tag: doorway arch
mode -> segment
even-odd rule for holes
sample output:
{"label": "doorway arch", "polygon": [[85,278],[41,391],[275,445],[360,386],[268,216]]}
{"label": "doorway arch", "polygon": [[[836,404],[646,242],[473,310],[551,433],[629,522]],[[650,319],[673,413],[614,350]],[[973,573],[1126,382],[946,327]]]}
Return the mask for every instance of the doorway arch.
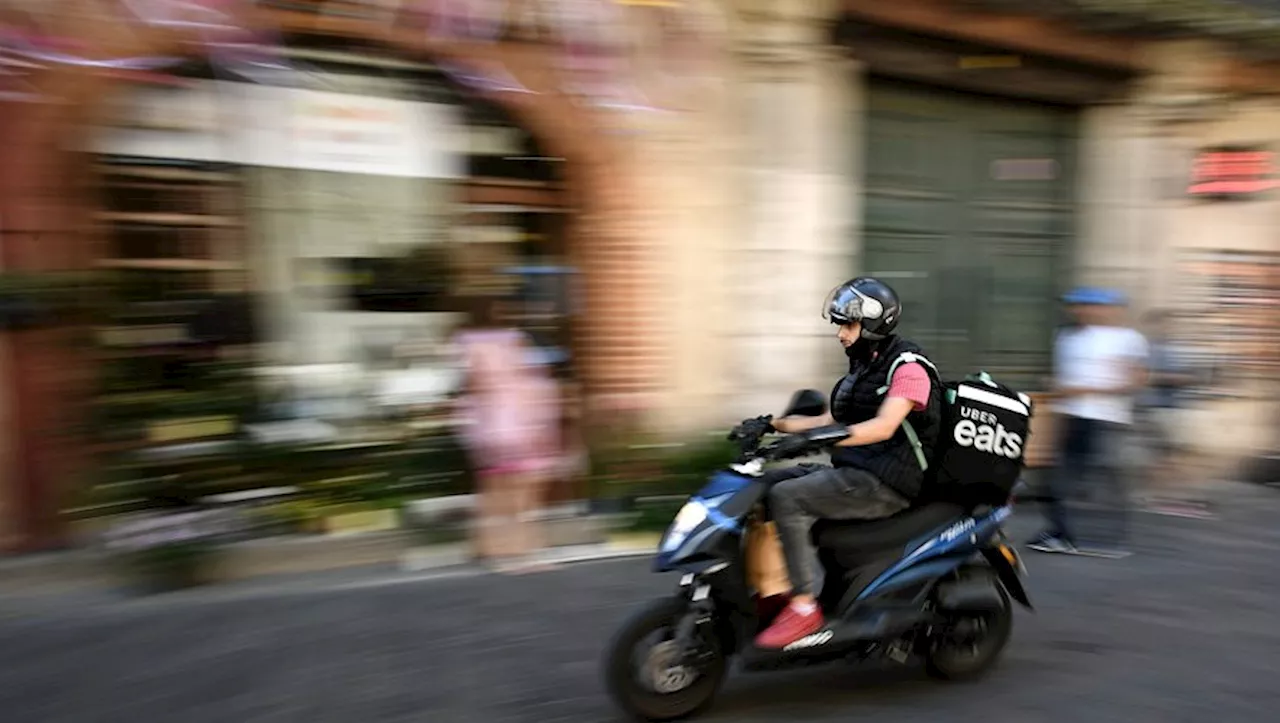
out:
{"label": "doorway arch", "polygon": [[[573,263],[584,271],[582,290],[588,314],[575,331],[582,377],[589,395],[647,391],[656,385],[645,359],[656,351],[656,339],[624,325],[608,324],[609,310],[647,308],[652,290],[633,281],[646,250],[625,166],[626,146],[609,128],[609,117],[561,91],[553,46],[516,42],[456,42],[430,38],[422,31],[364,20],[260,9],[247,13],[243,22],[250,28],[270,27],[287,35],[344,38],[386,47],[407,56],[454,63],[479,72],[508,72],[531,93],[497,92],[485,94],[520,122],[546,151],[564,159],[565,191],[573,211],[565,232]],[[47,102],[9,104],[0,115],[0,133],[9,149],[0,171],[0,271],[8,273],[87,269],[96,256],[91,220],[94,207],[90,154],[68,153],[66,149],[98,117],[123,81],[72,65],[42,68],[31,82]],[[0,549],[30,551],[60,547],[67,539],[60,511],[65,494],[86,469],[88,460],[72,433],[92,381],[92,363],[67,343],[67,329],[0,331],[7,350],[0,374],[0,425]],[[78,25],[60,32],[117,56],[191,56],[195,38],[165,30],[143,30],[130,34]]]}

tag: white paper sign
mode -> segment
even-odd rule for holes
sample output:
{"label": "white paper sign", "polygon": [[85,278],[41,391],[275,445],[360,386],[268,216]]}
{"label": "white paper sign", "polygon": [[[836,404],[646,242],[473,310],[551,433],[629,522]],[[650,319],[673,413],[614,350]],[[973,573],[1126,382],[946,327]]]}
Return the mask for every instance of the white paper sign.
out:
{"label": "white paper sign", "polygon": [[144,157],[227,162],[249,165],[418,178],[456,178],[463,177],[467,139],[459,108],[449,105],[283,87],[206,80],[189,88],[160,91],[149,89],[137,95],[138,113],[154,116],[156,107],[205,108],[204,118],[216,119],[208,130],[173,131],[126,128],[98,129],[90,148],[96,152]]}

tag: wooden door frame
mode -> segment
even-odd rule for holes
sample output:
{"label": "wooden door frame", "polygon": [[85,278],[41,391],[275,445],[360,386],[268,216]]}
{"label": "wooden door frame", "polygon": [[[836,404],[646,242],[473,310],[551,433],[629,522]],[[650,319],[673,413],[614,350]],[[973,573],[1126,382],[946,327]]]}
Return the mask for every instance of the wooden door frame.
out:
{"label": "wooden door frame", "polygon": [[924,33],[1031,54],[1062,59],[1093,66],[1138,72],[1143,68],[1142,43],[1131,38],[1086,31],[1072,27],[1070,23],[1044,17],[1033,13],[986,10],[948,0],[843,0],[842,13],[846,16],[889,27]]}

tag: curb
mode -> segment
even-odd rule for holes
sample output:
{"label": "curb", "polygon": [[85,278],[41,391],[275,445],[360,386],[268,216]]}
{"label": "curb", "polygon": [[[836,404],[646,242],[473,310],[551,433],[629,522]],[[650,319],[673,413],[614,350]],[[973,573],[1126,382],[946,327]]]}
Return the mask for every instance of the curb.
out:
{"label": "curb", "polygon": [[[263,582],[300,575],[321,574],[381,565],[400,572],[415,573],[467,566],[471,561],[470,547],[465,543],[446,543],[415,546],[404,533],[394,532],[311,539],[276,539],[235,544],[228,548],[217,575],[218,584],[232,585]],[[122,581],[114,575],[100,550],[84,549],[65,552],[0,559],[0,596],[39,594],[64,594],[119,587]],[[544,550],[543,555],[548,562],[569,563],[648,555],[656,549],[660,535],[643,533],[602,534],[603,541],[557,546]]]}
{"label": "curb", "polygon": [[[127,610],[137,612],[177,605],[202,605],[254,599],[373,589],[427,582],[479,577],[489,574],[485,569],[470,564],[469,548],[464,545],[444,545],[435,547],[410,549],[389,566],[377,566],[371,570],[368,566],[350,565],[293,573],[269,573],[224,581],[214,584],[152,596],[134,597],[113,578],[106,576],[55,579],[51,576],[41,583],[0,587],[0,619],[8,612],[25,610],[34,604],[51,610],[63,605],[52,601],[62,600],[84,609],[84,614],[95,614],[94,609]],[[544,552],[541,559],[556,566],[649,556],[655,546],[643,546],[632,540],[552,548]]]}
{"label": "curb", "polygon": [[[641,533],[611,535],[602,543],[563,546],[550,548],[541,552],[538,557],[542,561],[555,564],[567,564],[621,558],[646,556],[652,554],[658,546],[660,535],[656,534]],[[420,572],[428,570],[465,565],[471,561],[471,555],[466,544],[413,547],[401,556],[399,568],[406,572]]]}

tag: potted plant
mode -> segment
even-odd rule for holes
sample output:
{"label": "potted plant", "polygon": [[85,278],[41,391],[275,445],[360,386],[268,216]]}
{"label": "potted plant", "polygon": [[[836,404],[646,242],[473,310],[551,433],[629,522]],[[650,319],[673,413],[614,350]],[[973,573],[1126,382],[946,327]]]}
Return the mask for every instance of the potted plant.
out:
{"label": "potted plant", "polygon": [[111,566],[132,590],[145,594],[171,591],[215,581],[221,548],[239,528],[236,517],[230,510],[209,505],[201,501],[201,476],[217,475],[215,459],[159,463],[137,460],[132,464],[109,465],[99,470],[96,482],[87,489],[86,506],[80,509],[90,511],[103,521],[100,539]]}
{"label": "potted plant", "polygon": [[135,589],[143,593],[163,593],[212,582],[216,576],[216,566],[220,544],[231,529],[226,514],[214,510],[174,509],[136,514],[112,526],[106,533],[106,546],[122,573]]}

